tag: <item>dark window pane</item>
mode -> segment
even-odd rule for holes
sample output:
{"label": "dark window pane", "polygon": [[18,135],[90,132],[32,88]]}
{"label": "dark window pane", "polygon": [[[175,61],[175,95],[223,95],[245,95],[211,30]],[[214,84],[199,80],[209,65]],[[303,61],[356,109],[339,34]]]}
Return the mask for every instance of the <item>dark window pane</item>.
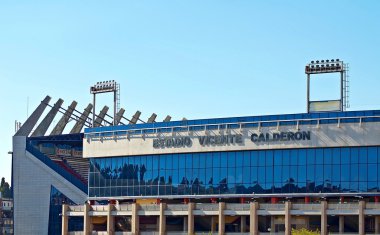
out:
{"label": "dark window pane", "polygon": [[368,147],[368,163],[377,163],[377,148],[375,147]]}

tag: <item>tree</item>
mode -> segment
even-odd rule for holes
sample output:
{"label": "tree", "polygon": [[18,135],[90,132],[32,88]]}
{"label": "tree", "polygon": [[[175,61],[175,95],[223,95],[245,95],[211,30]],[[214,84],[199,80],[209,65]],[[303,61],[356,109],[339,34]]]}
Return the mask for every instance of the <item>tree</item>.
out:
{"label": "tree", "polygon": [[292,229],[292,230],[291,234],[294,235],[318,235],[321,233],[317,230],[318,231],[307,230],[306,228],[302,228],[300,229]]}
{"label": "tree", "polygon": [[12,194],[10,186],[8,182],[6,182],[4,177],[2,177],[0,187],[0,191],[2,195],[3,198],[12,198]]}

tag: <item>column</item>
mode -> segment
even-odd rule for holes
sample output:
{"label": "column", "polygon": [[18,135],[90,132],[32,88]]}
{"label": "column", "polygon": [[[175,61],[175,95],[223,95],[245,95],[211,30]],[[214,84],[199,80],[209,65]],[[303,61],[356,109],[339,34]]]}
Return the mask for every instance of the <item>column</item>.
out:
{"label": "column", "polygon": [[285,203],[285,235],[290,235],[291,233],[291,213],[290,215],[291,209],[291,202],[287,201]]}
{"label": "column", "polygon": [[244,215],[242,216],[241,217],[241,228],[240,229],[241,233],[247,232],[246,231],[246,216]]}
{"label": "column", "polygon": [[63,203],[62,210],[62,235],[67,235],[68,233],[68,217],[67,213],[68,209],[68,205],[64,204]]}
{"label": "column", "polygon": [[326,214],[327,206],[327,201],[322,201],[321,204],[321,235],[327,235],[327,212]]}
{"label": "column", "polygon": [[359,235],[364,235],[365,233],[365,217],[364,213],[365,205],[365,201],[360,201],[359,204]]}
{"label": "column", "polygon": [[379,234],[380,232],[380,226],[379,221],[380,223],[380,217],[379,216],[375,216],[375,234]]}
{"label": "column", "polygon": [[216,229],[215,226],[216,228],[216,217],[215,216],[211,216],[211,232],[214,233]]}
{"label": "column", "polygon": [[223,235],[225,232],[225,216],[224,214],[225,204],[224,202],[220,202],[219,205],[219,211],[218,215],[219,213],[218,228],[218,233],[219,235]]}
{"label": "column", "polygon": [[89,215],[90,209],[90,205],[87,203],[85,203],[84,206],[84,235],[90,235],[92,231],[91,230],[91,217]]}
{"label": "column", "polygon": [[164,213],[166,208],[166,203],[160,203],[160,208],[159,225],[159,235],[164,235],[166,232],[166,217]]}
{"label": "column", "polygon": [[253,235],[258,235],[258,213],[257,215],[258,203],[256,202],[251,202],[250,205],[250,234]]}
{"label": "column", "polygon": [[339,233],[342,234],[344,233],[344,217],[345,216],[341,215],[339,217]]}
{"label": "column", "polygon": [[114,235],[115,231],[115,223],[114,216],[112,216],[113,205],[112,204],[108,204],[107,219],[107,231],[108,235]]}
{"label": "column", "polygon": [[132,234],[134,235],[138,235],[139,233],[139,220],[138,209],[138,205],[135,203],[133,203],[132,206],[132,217],[131,226]]}
{"label": "column", "polygon": [[194,234],[194,214],[193,216],[194,203],[188,203],[188,234]]}
{"label": "column", "polygon": [[188,228],[188,217],[186,216],[182,219],[184,220],[183,227],[183,231],[186,232]]}

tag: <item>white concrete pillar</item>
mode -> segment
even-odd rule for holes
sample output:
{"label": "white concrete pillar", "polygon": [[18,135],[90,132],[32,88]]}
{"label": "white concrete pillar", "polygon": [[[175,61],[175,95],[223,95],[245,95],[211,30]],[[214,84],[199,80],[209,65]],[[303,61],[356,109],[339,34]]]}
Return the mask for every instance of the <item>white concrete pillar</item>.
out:
{"label": "white concrete pillar", "polygon": [[365,205],[365,201],[359,201],[359,235],[364,235],[365,233],[365,217],[364,213]]}
{"label": "white concrete pillar", "polygon": [[240,229],[241,233],[245,233],[246,231],[246,226],[247,228],[246,223],[246,216],[244,215],[242,216],[241,217],[241,224]]}
{"label": "white concrete pillar", "polygon": [[134,203],[132,205],[132,215],[131,226],[132,234],[134,235],[138,235],[139,233],[139,221],[138,208],[138,204]]}
{"label": "white concrete pillar", "polygon": [[68,235],[68,214],[67,216],[68,209],[68,205],[64,204],[62,206],[62,235]]}
{"label": "white concrete pillar", "polygon": [[341,215],[339,217],[339,233],[342,234],[344,233],[344,217],[345,216]]}
{"label": "white concrete pillar", "polygon": [[188,217],[186,216],[184,216],[183,221],[184,219],[183,226],[183,231],[186,232],[188,228]]}
{"label": "white concrete pillar", "polygon": [[90,209],[90,205],[87,203],[85,203],[84,206],[84,235],[90,235],[92,232],[91,226],[92,228],[91,223],[91,217],[89,215]]}
{"label": "white concrete pillar", "polygon": [[188,204],[188,234],[194,234],[194,219],[193,210],[195,205],[193,205],[195,204],[191,202],[189,203]]}
{"label": "white concrete pillar", "polygon": [[112,212],[114,207],[112,204],[108,204],[107,217],[107,231],[108,235],[114,235],[115,233],[115,220],[113,214],[112,216]]}
{"label": "white concrete pillar", "polygon": [[321,235],[327,235],[327,212],[326,214],[327,206],[327,201],[322,201],[321,204]]}
{"label": "white concrete pillar", "polygon": [[166,203],[160,203],[160,207],[159,224],[159,235],[164,235],[166,232],[166,217],[164,213],[166,208]]}
{"label": "white concrete pillar", "polygon": [[217,220],[215,216],[211,216],[211,231],[213,234],[216,230],[216,225],[217,221],[216,223]]}
{"label": "white concrete pillar", "polygon": [[219,211],[218,215],[219,213],[218,226],[218,234],[220,235],[224,235],[225,231],[225,214],[224,216],[225,203],[223,202],[219,202]]}
{"label": "white concrete pillar", "polygon": [[379,216],[375,216],[375,234],[380,234],[380,217]]}
{"label": "white concrete pillar", "polygon": [[291,207],[291,202],[287,201],[285,203],[285,235],[290,235],[291,233],[291,213],[290,215]]}
{"label": "white concrete pillar", "polygon": [[258,203],[256,202],[251,202],[250,205],[250,234],[253,235],[258,235],[258,216],[257,212],[258,208]]}

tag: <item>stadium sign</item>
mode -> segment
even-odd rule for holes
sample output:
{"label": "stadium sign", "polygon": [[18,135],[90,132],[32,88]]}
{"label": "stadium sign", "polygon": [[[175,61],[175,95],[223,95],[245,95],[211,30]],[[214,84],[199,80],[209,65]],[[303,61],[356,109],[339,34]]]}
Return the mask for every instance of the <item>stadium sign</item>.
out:
{"label": "stadium sign", "polygon": [[251,135],[251,141],[255,143],[260,142],[268,142],[287,141],[293,141],[310,140],[311,138],[311,132],[309,131],[299,131],[295,132],[289,131],[288,132],[268,133],[261,133],[257,134],[255,133]]}

